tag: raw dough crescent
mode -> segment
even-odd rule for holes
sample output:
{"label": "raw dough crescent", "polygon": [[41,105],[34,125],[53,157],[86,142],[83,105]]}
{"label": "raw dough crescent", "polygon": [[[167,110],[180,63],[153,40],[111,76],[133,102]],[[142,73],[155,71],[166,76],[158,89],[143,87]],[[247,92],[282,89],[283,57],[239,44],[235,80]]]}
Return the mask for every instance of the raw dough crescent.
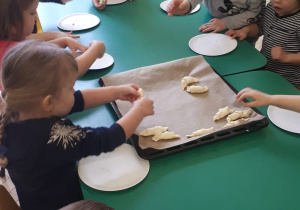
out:
{"label": "raw dough crescent", "polygon": [[188,86],[187,88],[187,92],[194,93],[203,93],[207,91],[208,91],[208,87],[207,86],[203,87],[201,86],[197,86],[191,85],[193,86]]}
{"label": "raw dough crescent", "polygon": [[156,134],[164,132],[168,130],[168,127],[156,126],[155,127],[149,128],[139,133],[140,136],[147,136],[156,135]]}
{"label": "raw dough crescent", "polygon": [[234,110],[229,108],[227,105],[226,107],[222,108],[220,108],[218,112],[217,112],[213,118],[214,121],[218,120],[224,117],[233,112],[234,112]]}
{"label": "raw dough crescent", "polygon": [[214,127],[210,127],[212,128],[204,129],[205,128],[196,131],[194,132],[190,135],[186,135],[188,138],[197,136],[207,134],[213,132],[215,130]]}
{"label": "raw dough crescent", "polygon": [[200,80],[191,76],[186,76],[182,78],[181,82],[182,90],[184,90],[187,85],[191,83],[197,82]]}
{"label": "raw dough crescent", "polygon": [[236,111],[228,116],[227,119],[228,123],[229,122],[236,120],[240,118],[246,117],[251,113],[251,109],[247,109],[249,110],[240,111]]}
{"label": "raw dough crescent", "polygon": [[140,88],[139,87],[138,92],[140,95],[137,99],[139,99],[144,96],[144,92],[142,88]]}
{"label": "raw dough crescent", "polygon": [[227,124],[222,127],[224,128],[232,126],[236,126],[240,124],[240,121],[247,121],[250,119],[248,118],[241,118],[241,119],[233,121],[228,122]]}
{"label": "raw dough crescent", "polygon": [[165,131],[167,132],[161,133],[157,133],[152,139],[155,141],[164,140],[176,138],[180,138],[181,137],[173,132]]}

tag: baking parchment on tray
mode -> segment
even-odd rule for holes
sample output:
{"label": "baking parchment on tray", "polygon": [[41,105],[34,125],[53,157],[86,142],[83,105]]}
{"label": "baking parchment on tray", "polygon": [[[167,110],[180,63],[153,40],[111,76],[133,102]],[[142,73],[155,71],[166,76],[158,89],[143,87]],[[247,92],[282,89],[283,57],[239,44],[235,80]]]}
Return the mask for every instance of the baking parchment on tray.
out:
{"label": "baking parchment on tray", "polygon": [[[109,86],[134,83],[140,86],[144,91],[144,95],[154,101],[154,108],[155,114],[144,119],[136,130],[131,140],[138,153],[142,158],[149,159],[155,158],[196,146],[222,139],[232,136],[256,130],[267,126],[269,121],[254,108],[248,121],[242,121],[238,126],[222,128],[227,122],[226,117],[218,121],[212,119],[219,109],[228,106],[236,111],[241,110],[247,110],[236,99],[236,91],[231,88],[223,79],[218,76],[201,55],[181,59],[169,62],[140,68],[100,78],[99,83],[102,86]],[[142,131],[153,126],[161,126],[168,127],[170,131],[180,135],[180,139],[167,140],[163,140],[156,142],[152,140],[153,136],[147,137],[137,136]],[[189,75],[198,78],[199,82],[192,84],[195,85],[208,86],[209,90],[205,93],[199,94],[191,94],[181,88],[181,78]],[[112,105],[119,118],[126,114],[132,106],[131,102],[116,100]],[[192,134],[195,130],[214,127],[215,131],[209,134],[191,138],[187,138],[186,135]]]}

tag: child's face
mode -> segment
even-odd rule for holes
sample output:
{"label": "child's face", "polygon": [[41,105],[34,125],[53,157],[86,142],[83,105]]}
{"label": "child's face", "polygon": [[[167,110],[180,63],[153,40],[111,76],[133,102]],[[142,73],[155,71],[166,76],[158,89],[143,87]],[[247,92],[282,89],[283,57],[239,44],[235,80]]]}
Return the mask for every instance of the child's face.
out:
{"label": "child's face", "polygon": [[74,75],[74,79],[71,81],[64,83],[65,85],[60,91],[58,95],[54,98],[54,104],[55,102],[54,108],[54,112],[52,113],[56,116],[64,116],[68,114],[71,110],[74,104],[74,92],[75,92],[73,87],[75,83],[76,77],[76,75]]}
{"label": "child's face", "polygon": [[299,0],[271,0],[271,4],[275,11],[279,16],[283,16],[295,13],[296,12],[300,9],[300,5]]}
{"label": "child's face", "polygon": [[23,10],[23,16],[24,22],[22,36],[23,39],[31,34],[33,30],[35,22],[37,19],[37,15],[36,10],[38,6],[39,0],[35,0],[26,10]]}

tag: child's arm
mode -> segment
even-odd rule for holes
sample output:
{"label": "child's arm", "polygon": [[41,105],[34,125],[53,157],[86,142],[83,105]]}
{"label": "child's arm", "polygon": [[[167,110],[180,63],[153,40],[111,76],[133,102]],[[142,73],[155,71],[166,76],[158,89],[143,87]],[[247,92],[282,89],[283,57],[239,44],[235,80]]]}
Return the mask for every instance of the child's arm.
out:
{"label": "child's arm", "polygon": [[222,19],[216,18],[213,19],[208,22],[209,23],[203,24],[204,25],[200,26],[199,31],[205,32],[209,32],[212,31],[212,33],[216,33],[224,30],[228,28],[227,27],[225,23]]}
{"label": "child's arm", "polygon": [[288,109],[293,111],[300,112],[300,95],[272,95],[266,94],[256,90],[254,90],[250,88],[245,88],[238,93],[237,96],[238,101],[241,102],[243,99],[248,97],[253,99],[253,101],[252,102],[248,102],[243,105],[246,107],[256,107],[268,105],[273,105],[284,109]]}
{"label": "child's arm", "polygon": [[80,36],[78,35],[73,35],[72,32],[67,32],[51,31],[52,32],[47,32],[32,34],[26,37],[26,39],[36,39],[46,41],[48,41],[56,39],[65,37],[76,38],[80,38]]}
{"label": "child's arm", "polygon": [[78,77],[79,77],[86,73],[86,72],[95,61],[97,58],[101,58],[105,52],[105,46],[103,42],[97,41],[96,42],[95,40],[90,42],[90,46],[87,50],[77,57],[76,56],[76,60],[78,65]]}
{"label": "child's arm", "polygon": [[84,100],[84,109],[88,109],[117,100],[117,99],[131,101],[129,102],[133,102],[141,95],[136,91],[140,88],[137,85],[133,84],[128,84],[126,85],[112,86],[87,89],[85,90],[81,90]]}
{"label": "child's arm", "polygon": [[151,115],[155,114],[154,113],[153,101],[145,97],[142,97],[142,98],[138,100],[133,103],[133,107],[120,119],[117,122],[123,129],[125,133],[127,139],[131,136],[143,119],[145,117]]}
{"label": "child's arm", "polygon": [[300,53],[287,53],[280,47],[273,47],[271,50],[272,59],[277,60],[282,63],[286,63],[296,65],[300,65]]}
{"label": "child's arm", "polygon": [[243,40],[248,37],[254,37],[258,36],[259,32],[259,28],[257,24],[255,23],[250,25],[249,25],[242,28],[243,29],[235,30],[228,30],[225,34],[232,37],[233,39],[235,38],[239,38],[239,40]]}
{"label": "child's arm", "polygon": [[76,51],[79,50],[82,52],[85,52],[87,49],[87,47],[83,45],[76,40],[73,39],[69,37],[64,37],[60,38],[48,41],[50,43],[56,44],[57,45],[63,48],[69,47],[74,57],[76,57]]}

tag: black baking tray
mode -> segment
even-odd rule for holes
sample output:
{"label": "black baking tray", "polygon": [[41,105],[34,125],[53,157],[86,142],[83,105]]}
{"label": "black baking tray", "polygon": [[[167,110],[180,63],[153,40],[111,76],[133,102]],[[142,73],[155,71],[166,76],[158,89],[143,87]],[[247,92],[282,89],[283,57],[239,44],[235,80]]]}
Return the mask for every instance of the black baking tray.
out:
{"label": "black baking tray", "polygon": [[[158,158],[164,156],[184,150],[194,147],[217,141],[222,140],[226,138],[231,137],[242,134],[252,132],[265,127],[268,126],[269,122],[267,118],[265,117],[258,121],[248,123],[237,126],[231,127],[227,129],[215,132],[193,140],[183,144],[159,150],[151,148],[142,149],[139,145],[139,138],[137,134],[133,134],[129,139],[140,157],[148,160]],[[113,109],[118,118],[122,117],[117,105],[115,102],[110,102]],[[236,93],[238,92],[225,80],[221,77],[226,84]],[[101,87],[106,87],[101,77],[98,82]],[[255,108],[251,108],[258,114],[263,115],[260,111]],[[245,98],[244,100],[246,103],[247,101]]]}

